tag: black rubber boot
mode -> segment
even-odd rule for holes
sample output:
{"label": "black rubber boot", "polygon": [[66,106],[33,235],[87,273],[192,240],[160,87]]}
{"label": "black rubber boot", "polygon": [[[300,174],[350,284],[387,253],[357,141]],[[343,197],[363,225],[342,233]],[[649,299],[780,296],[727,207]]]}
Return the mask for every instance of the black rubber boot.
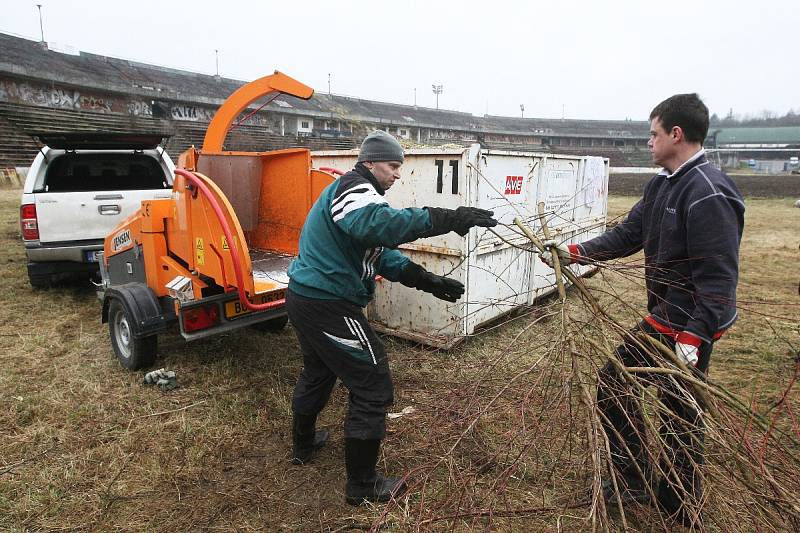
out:
{"label": "black rubber boot", "polygon": [[365,502],[387,502],[393,497],[397,497],[404,493],[407,485],[397,477],[385,477],[376,473],[375,467],[377,462],[380,440],[366,440],[347,438],[345,444],[345,453],[347,476],[346,491],[346,502],[351,505],[359,505]]}
{"label": "black rubber boot", "polygon": [[325,429],[315,430],[316,419],[317,415],[303,415],[295,413],[293,420],[293,440],[292,463],[296,465],[301,465],[307,463],[313,456],[315,452],[323,447],[329,438],[329,431]]}

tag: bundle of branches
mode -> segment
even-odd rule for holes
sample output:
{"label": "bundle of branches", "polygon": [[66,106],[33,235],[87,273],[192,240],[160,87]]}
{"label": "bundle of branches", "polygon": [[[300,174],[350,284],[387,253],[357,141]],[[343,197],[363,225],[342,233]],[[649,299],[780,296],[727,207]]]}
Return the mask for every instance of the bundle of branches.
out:
{"label": "bundle of branches", "polygon": [[[646,335],[608,313],[597,289],[592,290],[569,268],[561,267],[555,258],[559,298],[536,312],[525,328],[448,391],[425,402],[415,415],[424,418],[397,434],[392,443],[396,454],[415,458],[417,466],[407,474],[409,494],[387,505],[373,529],[389,523],[416,530],[484,530],[644,531],[705,530],[733,532],[800,530],[800,429],[786,400],[794,388],[794,377],[772,409],[762,413],[699,371],[687,367],[660,338]],[[540,238],[519,218],[514,222],[540,252],[544,249]],[[549,328],[553,343],[535,343],[542,328]],[[566,297],[563,277],[573,284],[578,296]],[[614,463],[629,465],[626,475],[612,475]],[[426,442],[426,446],[403,450],[403,442]],[[632,358],[616,348],[621,344],[637,355]],[[665,500],[679,503],[678,508],[662,505]],[[542,237],[549,237],[542,217]]]}

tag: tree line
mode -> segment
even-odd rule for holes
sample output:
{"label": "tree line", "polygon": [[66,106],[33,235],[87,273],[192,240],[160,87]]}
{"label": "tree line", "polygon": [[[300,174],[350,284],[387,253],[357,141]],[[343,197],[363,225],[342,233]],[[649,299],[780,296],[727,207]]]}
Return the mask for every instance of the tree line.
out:
{"label": "tree line", "polygon": [[756,114],[746,114],[744,115],[734,114],[732,108],[726,116],[721,118],[715,113],[710,118],[710,127],[751,127],[762,126],[767,127],[790,126],[800,126],[800,113],[791,108],[784,116],[768,110],[762,111]]}

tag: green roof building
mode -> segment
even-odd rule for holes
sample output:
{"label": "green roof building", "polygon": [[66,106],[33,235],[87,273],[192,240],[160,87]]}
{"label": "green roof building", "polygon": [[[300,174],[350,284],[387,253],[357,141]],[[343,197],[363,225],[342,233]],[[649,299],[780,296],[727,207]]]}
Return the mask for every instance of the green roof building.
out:
{"label": "green roof building", "polygon": [[790,148],[800,146],[800,127],[749,127],[727,128],[712,128],[709,131],[707,146],[721,148]]}

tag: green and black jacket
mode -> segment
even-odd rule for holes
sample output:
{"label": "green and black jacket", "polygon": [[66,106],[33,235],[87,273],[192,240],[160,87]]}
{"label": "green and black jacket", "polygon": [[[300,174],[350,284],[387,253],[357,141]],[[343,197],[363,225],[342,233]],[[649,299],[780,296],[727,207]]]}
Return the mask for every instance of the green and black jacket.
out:
{"label": "green and black jacket", "polygon": [[380,275],[391,281],[397,281],[403,268],[410,260],[395,249],[398,245],[418,239],[432,228],[429,210],[422,208],[393,209],[384,197],[385,192],[370,171],[360,163],[353,169],[325,188],[311,209],[302,230],[299,246],[299,255],[289,267],[290,290],[302,296],[318,299],[344,299],[362,307],[366,306],[372,298],[375,290],[375,276]]}

